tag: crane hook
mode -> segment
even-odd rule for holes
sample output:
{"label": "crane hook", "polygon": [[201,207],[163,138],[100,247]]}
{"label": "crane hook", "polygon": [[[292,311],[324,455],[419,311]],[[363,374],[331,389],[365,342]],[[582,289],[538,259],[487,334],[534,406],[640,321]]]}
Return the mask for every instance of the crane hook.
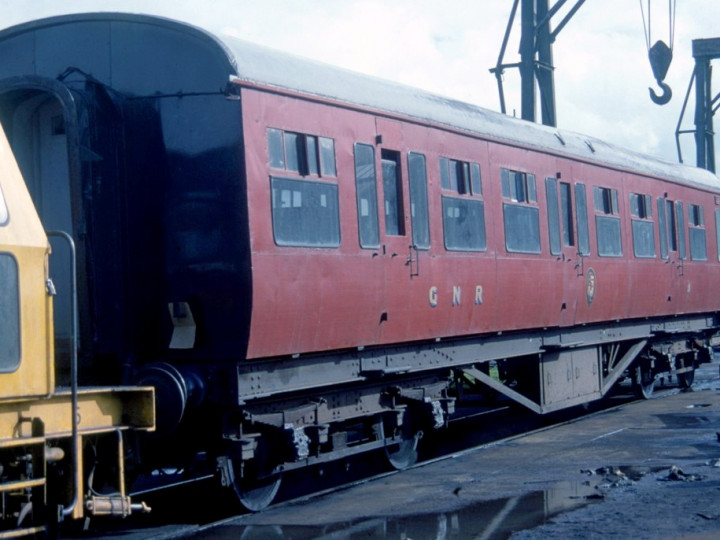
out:
{"label": "crane hook", "polygon": [[672,92],[670,88],[664,81],[673,57],[672,49],[662,41],[657,41],[649,50],[649,58],[654,77],[662,90],[662,95],[658,95],[652,88],[649,89],[651,100],[658,105],[663,105],[668,103],[672,96]]}
{"label": "crane hook", "polygon": [[650,97],[653,102],[659,105],[663,105],[668,103],[672,97],[672,91],[669,85],[660,80],[656,80],[658,84],[662,90],[662,94],[658,95],[653,88],[649,88]]}

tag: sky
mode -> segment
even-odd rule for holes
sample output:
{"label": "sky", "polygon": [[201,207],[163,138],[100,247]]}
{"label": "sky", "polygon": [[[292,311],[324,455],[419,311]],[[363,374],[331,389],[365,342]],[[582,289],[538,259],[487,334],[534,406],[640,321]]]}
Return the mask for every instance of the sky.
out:
{"label": "sky", "polygon": [[[500,107],[496,78],[488,71],[497,61],[513,0],[63,0],[0,0],[0,28],[44,17],[77,12],[112,11],[153,14],[188,22],[216,33],[227,34],[309,58],[428,90],[497,111]],[[650,101],[648,86],[657,87],[650,67],[641,5],[647,19],[649,7],[651,41],[670,41],[669,0],[587,0],[553,44],[558,127],[588,135],[672,161],[678,161],[675,132],[694,66],[690,44],[694,39],[720,37],[720,0],[678,0],[676,9],[673,58],[666,80],[674,92],[670,103],[661,107]],[[504,84],[508,113],[520,115],[520,78],[515,68],[505,73]],[[519,18],[512,31],[505,58],[506,63],[518,62]],[[683,162],[695,164],[695,151],[692,135],[683,135]],[[681,129],[693,129],[694,100],[692,93]],[[576,0],[569,0],[552,23],[556,25]],[[713,96],[720,90],[720,80],[714,82]]]}

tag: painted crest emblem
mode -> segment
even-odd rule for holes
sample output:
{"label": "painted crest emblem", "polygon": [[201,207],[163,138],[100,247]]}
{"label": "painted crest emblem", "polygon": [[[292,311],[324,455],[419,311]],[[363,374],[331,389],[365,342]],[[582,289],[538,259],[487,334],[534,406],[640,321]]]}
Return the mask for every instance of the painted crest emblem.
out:
{"label": "painted crest emblem", "polygon": [[586,274],[586,297],[588,305],[591,305],[594,299],[597,287],[596,275],[593,269],[589,268]]}

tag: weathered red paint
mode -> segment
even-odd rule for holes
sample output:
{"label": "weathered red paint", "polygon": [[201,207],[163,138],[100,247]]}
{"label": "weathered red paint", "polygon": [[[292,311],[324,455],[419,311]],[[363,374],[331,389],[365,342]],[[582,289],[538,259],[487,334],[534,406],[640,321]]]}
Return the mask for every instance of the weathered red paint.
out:
{"label": "weathered red paint", "polygon": [[[387,117],[375,111],[245,86],[242,93],[253,267],[253,310],[248,359],[471,335],[695,312],[717,311],[720,305],[711,293],[720,286],[720,274],[713,214],[716,194],[703,189],[543,151],[418,122]],[[334,138],[338,179],[339,188],[342,243],[338,249],[282,248],[273,242],[266,129],[270,127]],[[379,207],[382,208],[382,177],[378,158],[383,147],[401,152],[406,236],[384,236],[383,215],[380,211],[381,249],[360,249],[358,238],[353,148],[356,142],[372,144],[376,150]],[[446,252],[443,242],[441,195],[438,160],[443,156],[481,164],[488,249],[482,253]],[[501,167],[536,174],[542,253],[538,255],[508,253],[505,248],[500,187]],[[578,257],[577,246],[564,247],[561,255],[550,255],[544,178],[559,175],[563,182],[586,184],[590,256]],[[680,267],[675,253],[668,261],[661,259],[656,200],[665,195],[670,199],[704,206],[708,262],[691,261],[689,255]],[[411,235],[407,170],[407,152],[423,152],[427,161],[431,249],[419,252],[419,276],[412,276],[409,264]],[[617,258],[597,256],[593,186],[618,189],[624,256]],[[656,258],[634,258],[628,196],[632,192],[652,195]],[[587,299],[587,274],[591,267],[595,275],[595,293],[591,303]],[[479,286],[481,302],[475,302]]]}

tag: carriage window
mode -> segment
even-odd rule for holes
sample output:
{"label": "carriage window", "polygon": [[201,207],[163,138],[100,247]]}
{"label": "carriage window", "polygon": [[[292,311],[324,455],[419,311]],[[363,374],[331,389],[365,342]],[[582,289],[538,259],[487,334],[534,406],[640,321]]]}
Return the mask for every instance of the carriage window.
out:
{"label": "carriage window", "polygon": [[0,373],[9,373],[14,371],[20,366],[20,323],[18,270],[17,263],[12,255],[4,253],[0,255],[0,304],[0,342],[3,346],[0,350]]}
{"label": "carriage window", "polygon": [[6,225],[8,221],[9,215],[7,207],[3,193],[0,187],[0,226]]}
{"label": "carriage window", "polygon": [[381,155],[383,182],[385,221],[385,229],[387,235],[398,236],[405,236],[404,206],[401,179],[400,156],[399,152],[387,150],[382,150]]}
{"label": "carriage window", "polygon": [[334,140],[326,137],[318,137],[319,142],[321,174],[324,176],[336,176],[336,166],[335,157]]}
{"label": "carriage window", "polygon": [[666,209],[665,201],[662,197],[657,199],[658,217],[658,224],[660,240],[660,245],[661,257],[664,259],[668,259],[669,255],[668,250],[668,243]]}
{"label": "carriage window", "polygon": [[484,213],[484,202],[478,199],[442,196],[444,241],[446,249],[450,251],[486,251],[486,235]]}
{"label": "carriage window", "polygon": [[668,209],[668,215],[670,215],[670,207],[673,209],[671,223],[669,219],[668,227],[672,226],[671,236],[675,242],[675,251],[677,251],[680,259],[686,259],[686,247],[684,229],[684,211],[682,202],[678,201],[667,201]]}
{"label": "carriage window", "polygon": [[546,177],[546,194],[548,222],[548,229],[550,249],[551,254],[556,255],[560,254],[562,250],[561,246],[560,221],[559,216],[558,197],[557,180],[553,177]]}
{"label": "carriage window", "polygon": [[356,189],[358,220],[359,241],[362,248],[377,248],[380,244],[378,218],[378,212],[376,178],[374,155],[374,147],[364,144],[355,144],[355,163]]}
{"label": "carriage window", "polygon": [[619,215],[618,193],[616,189],[600,187],[594,187],[594,202],[598,251],[599,256],[614,257],[618,257],[622,256],[621,225]]}
{"label": "carriage window", "polygon": [[334,141],[328,138],[268,128],[267,132],[268,144],[269,164],[271,168],[281,169],[298,173],[304,176],[313,175],[336,176]]}
{"label": "carriage window", "polygon": [[631,193],[630,196],[630,206],[631,216],[643,219],[652,219],[652,201],[650,195],[646,195]]}
{"label": "carriage window", "polygon": [[715,215],[716,242],[717,245],[718,261],[720,261],[720,209],[716,209],[714,213]]}
{"label": "carriage window", "polygon": [[581,255],[590,255],[587,201],[587,198],[585,185],[581,183],[577,183],[575,186],[575,192],[577,219],[578,249],[578,253]]}
{"label": "carriage window", "polygon": [[619,215],[618,193],[616,189],[605,188],[596,186],[594,189],[594,200],[596,213],[600,213],[612,215]]}
{"label": "carriage window", "polygon": [[441,157],[439,161],[440,167],[441,185],[443,189],[450,190],[462,195],[482,195],[481,177],[480,166],[476,163],[472,163]]}
{"label": "carriage window", "polygon": [[327,247],[336,247],[340,245],[340,235],[338,193],[338,187],[335,183],[310,181],[271,177],[272,195],[272,211],[273,231],[276,244],[282,246]]}
{"label": "carriage window", "polygon": [[417,249],[429,249],[430,245],[430,239],[428,205],[426,164],[425,155],[411,152],[408,155],[408,169],[410,190],[411,220],[413,244]]}
{"label": "carriage window", "polygon": [[691,260],[706,261],[707,257],[706,238],[703,209],[700,205],[688,204],[689,230],[690,254]]}
{"label": "carriage window", "polygon": [[652,198],[648,195],[631,193],[629,197],[632,226],[633,244],[633,251],[636,258],[655,258],[654,223],[652,219]]}
{"label": "carriage window", "polygon": [[560,185],[560,203],[562,223],[563,241],[564,246],[570,247],[575,245],[575,241],[573,223],[573,211],[572,204],[571,187],[569,183],[561,182]]}
{"label": "carriage window", "polygon": [[523,203],[537,203],[535,177],[535,175],[506,169],[501,169],[501,174],[502,192],[503,198],[510,199],[511,201]]}
{"label": "carriage window", "polygon": [[669,251],[678,253],[679,259],[686,259],[686,249],[684,229],[684,212],[682,202],[664,199],[664,204],[666,212],[666,226]]}
{"label": "carriage window", "polygon": [[441,157],[439,161],[440,167],[441,185],[444,190],[452,191],[454,196],[442,196],[443,216],[443,231],[445,248],[450,251],[486,251],[486,231],[485,226],[484,203],[481,198],[482,194],[481,175],[479,164]]}
{"label": "carriage window", "polygon": [[535,176],[527,173],[509,170],[502,168],[501,177],[502,197],[512,202],[503,202],[503,209],[506,247],[508,252],[537,254],[541,252],[540,228],[535,181]]}
{"label": "carriage window", "polygon": [[675,206],[673,202],[665,200],[665,204],[667,212],[667,226],[669,250],[677,252],[678,248],[677,225],[676,223]]}

